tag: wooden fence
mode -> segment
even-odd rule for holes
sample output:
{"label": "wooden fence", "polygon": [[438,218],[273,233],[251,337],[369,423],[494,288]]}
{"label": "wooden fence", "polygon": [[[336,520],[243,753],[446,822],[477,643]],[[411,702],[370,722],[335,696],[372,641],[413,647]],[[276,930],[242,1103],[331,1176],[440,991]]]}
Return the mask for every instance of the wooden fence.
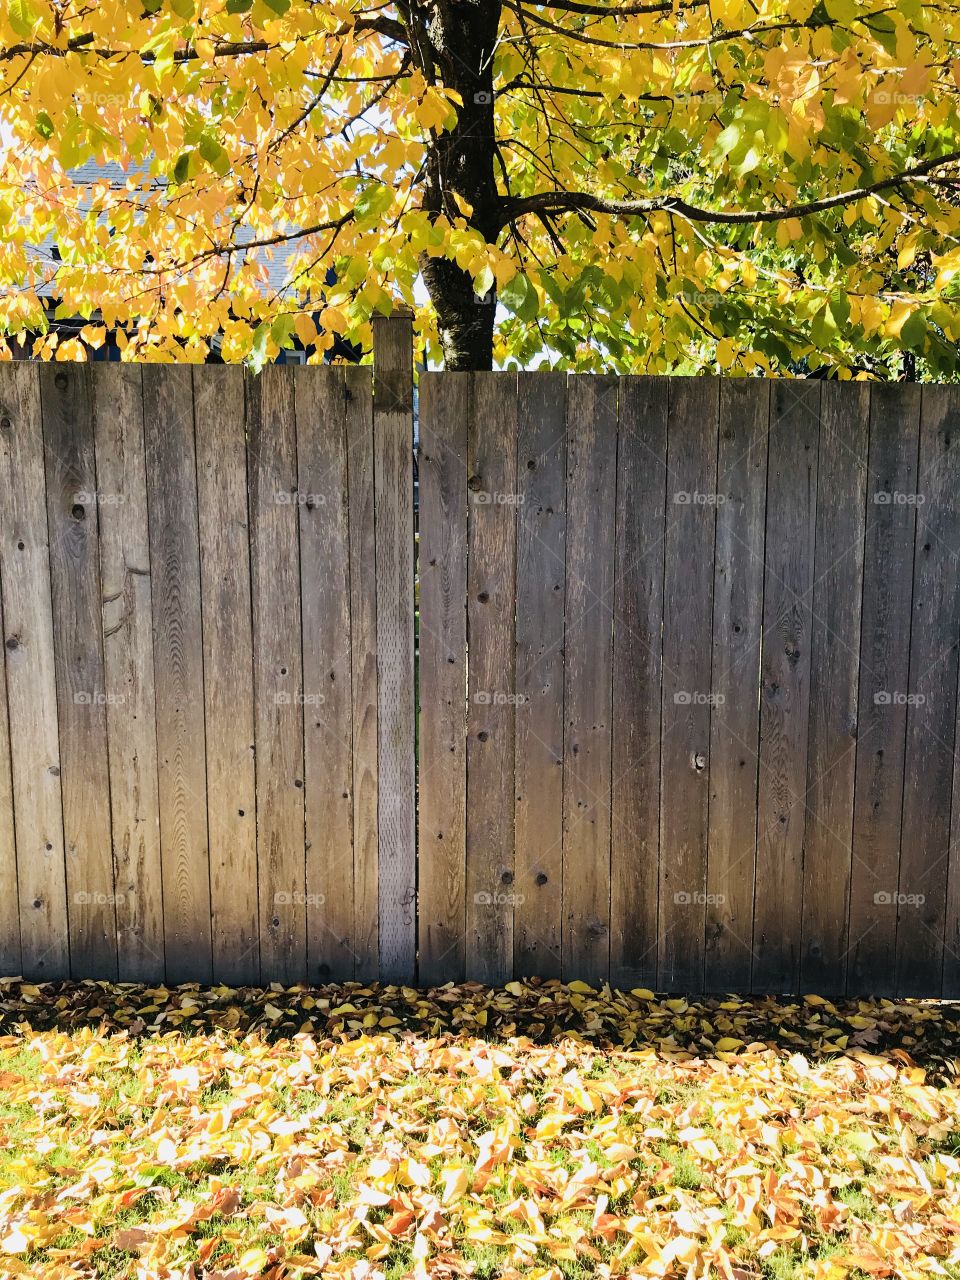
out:
{"label": "wooden fence", "polygon": [[372,978],[426,983],[538,973],[665,990],[960,992],[960,774],[955,757],[960,619],[960,389],[793,381],[568,377],[557,374],[422,374],[419,385],[419,680],[415,682],[412,365],[408,319],[378,322],[376,370],[275,367],[254,378],[234,368],[20,363],[0,367],[0,971],[34,976],[253,982]]}
{"label": "wooden fence", "polygon": [[960,993],[960,773],[955,756],[960,625],[960,388],[797,381],[574,377],[540,374],[427,375],[421,378],[419,975],[427,982],[467,975],[493,981],[531,972],[659,989]]}
{"label": "wooden fence", "polygon": [[235,368],[23,363],[0,367],[0,558],[7,713],[0,721],[0,969],[32,975],[241,982],[412,977],[415,967],[415,830],[413,644],[412,374],[409,323],[399,322],[382,333],[375,412],[369,369],[267,369],[256,379]]}

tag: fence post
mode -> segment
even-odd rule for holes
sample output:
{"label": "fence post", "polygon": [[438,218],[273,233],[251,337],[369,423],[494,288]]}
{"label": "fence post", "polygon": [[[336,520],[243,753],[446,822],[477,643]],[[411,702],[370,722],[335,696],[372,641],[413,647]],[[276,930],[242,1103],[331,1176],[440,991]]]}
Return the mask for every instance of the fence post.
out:
{"label": "fence post", "polygon": [[416,968],[416,856],[414,630],[413,420],[413,374],[412,313],[397,310],[389,317],[373,318],[374,377],[373,406],[377,612],[379,812],[379,915],[380,971],[383,982],[413,982]]}

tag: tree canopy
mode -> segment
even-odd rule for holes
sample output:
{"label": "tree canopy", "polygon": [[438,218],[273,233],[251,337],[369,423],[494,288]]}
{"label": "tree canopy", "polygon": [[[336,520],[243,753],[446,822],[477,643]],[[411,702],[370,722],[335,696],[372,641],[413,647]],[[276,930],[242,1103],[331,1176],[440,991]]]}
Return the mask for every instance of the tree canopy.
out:
{"label": "tree canopy", "polygon": [[[430,358],[457,369],[546,362],[584,370],[786,372],[954,377],[958,368],[960,261],[960,7],[945,0],[608,0],[205,0],[5,0],[0,7],[0,326],[8,338],[30,331],[37,355],[79,358],[115,327],[130,359],[202,359],[219,333],[224,359],[262,362],[296,339],[320,359],[336,333],[366,344],[370,316],[403,301],[417,308],[418,332]],[[46,326],[44,295],[57,298],[61,314],[88,320],[77,339],[58,343]],[[120,164],[121,180],[90,181],[82,167],[89,160]]]}

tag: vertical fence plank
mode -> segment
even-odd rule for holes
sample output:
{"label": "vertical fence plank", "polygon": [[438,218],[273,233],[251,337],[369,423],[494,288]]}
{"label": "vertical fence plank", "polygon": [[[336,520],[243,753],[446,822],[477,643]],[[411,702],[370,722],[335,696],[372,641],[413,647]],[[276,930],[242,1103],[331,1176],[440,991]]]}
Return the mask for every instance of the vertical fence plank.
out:
{"label": "vertical fence plank", "polygon": [[707,878],[705,984],[708,990],[743,990],[750,984],[756,856],[759,725],[758,695],[761,641],[770,383],[746,378],[721,383],[714,582],[709,775],[709,837]]}
{"label": "vertical fence plank", "polygon": [[661,828],[659,911],[659,981],[662,988],[696,990],[703,979],[709,778],[711,643],[719,403],[719,379],[677,379],[669,380],[670,405],[667,454],[668,463],[663,638]]}
{"label": "vertical fence plank", "polygon": [[416,969],[416,797],[414,657],[412,318],[401,315],[374,319],[374,436],[376,523],[379,775],[380,913],[379,932],[382,977],[389,981],[411,981]]}
{"label": "vertical fence plank", "polygon": [[919,424],[921,401],[920,386],[875,384],[871,389],[870,438],[860,660],[860,676],[849,933],[848,988],[856,992],[890,993],[895,987],[896,924],[908,679],[908,665],[914,552]]}
{"label": "vertical fence plank", "polygon": [[514,830],[514,697],[517,378],[508,374],[479,374],[475,376],[473,409],[468,428],[468,513],[467,611],[469,670],[467,721],[467,802],[466,806],[467,912],[466,969],[468,978],[498,984],[510,978],[513,966]]}
{"label": "vertical fence plank", "polygon": [[614,638],[611,851],[611,925],[610,948],[611,982],[624,987],[656,987],[659,872],[660,758],[663,599],[668,385],[662,378],[621,378],[619,419]]}
{"label": "vertical fence plank", "polygon": [[419,525],[420,588],[419,673],[419,978],[426,986],[465,977],[466,881],[466,700],[467,458],[467,423],[472,421],[474,380],[469,374],[426,374],[420,384]]}
{"label": "vertical fence plank", "polygon": [[353,775],[349,524],[344,376],[341,369],[311,367],[296,372],[296,398],[304,698],[307,925],[307,972],[309,981],[349,980],[354,976],[353,932],[354,922]]}
{"label": "vertical fence plank", "polygon": [[518,975],[560,976],[562,922],[563,706],[563,643],[565,568],[566,378],[564,374],[540,373],[519,376],[517,452],[516,674],[515,783],[515,871],[514,968]]}
{"label": "vertical fence plank", "polygon": [[165,977],[164,949],[151,577],[144,446],[142,376],[138,366],[99,363],[92,366],[97,484],[100,496],[99,527],[104,674],[114,860],[119,978],[126,981],[157,981]]}
{"label": "vertical fence plank", "polygon": [[217,981],[237,985],[255,983],[260,977],[256,842],[256,810],[251,607],[246,463],[244,374],[241,368],[205,367],[193,370],[195,402],[203,624],[203,648],[213,973]]}
{"label": "vertical fence plank", "polygon": [[378,737],[376,625],[376,585],[372,383],[369,368],[345,369],[347,468],[349,500],[350,586],[353,722],[354,931],[355,975],[362,982],[379,976],[378,777]]}
{"label": "vertical fence plank", "polygon": [[826,382],[822,385],[818,483],[815,579],[812,610],[811,687],[805,830],[801,976],[801,988],[827,995],[843,994],[845,983],[856,740],[866,476],[870,396],[867,384]]}
{"label": "vertical fence plank", "polygon": [[204,694],[198,518],[192,380],[190,367],[148,366],[143,368],[145,441],[151,560],[163,900],[166,971],[168,981],[210,981],[212,971],[209,866],[207,835]]}
{"label": "vertical fence plank", "polygon": [[610,901],[613,629],[617,463],[618,380],[611,378],[572,377],[567,386],[567,528],[564,698],[563,911],[562,966],[564,977],[599,982],[608,978],[610,957]]}
{"label": "vertical fence plank", "polygon": [[290,369],[268,365],[258,376],[247,380],[248,426],[248,474],[250,510],[255,704],[258,879],[259,883],[261,980],[289,983],[306,979],[306,899],[303,780],[304,770],[300,576],[294,388]]}
{"label": "vertical fence plank", "polygon": [[758,991],[791,992],[798,988],[801,948],[803,853],[810,688],[820,391],[819,383],[794,384],[778,381],[772,390],[769,450],[763,610],[763,644],[760,697],[760,750],[753,986]]}
{"label": "vertical fence plank", "polygon": [[114,873],[112,858],[106,708],[102,646],[98,530],[98,508],[90,366],[46,363],[40,366],[54,651],[59,715],[61,781],[71,961],[74,976],[117,979],[117,949]]}
{"label": "vertical fence plank", "polygon": [[[22,958],[20,932],[20,908],[17,878],[17,860],[13,785],[11,769],[11,747],[7,700],[5,663],[0,657],[0,973],[7,975],[19,974],[22,970]],[[2,604],[0,604],[0,638],[7,634],[3,627]],[[2,545],[0,545],[0,563],[2,563]]]}
{"label": "vertical fence plank", "polygon": [[0,366],[0,508],[0,561],[17,853],[17,868],[23,972],[27,977],[64,978],[70,973],[56,688],[38,365],[20,362]]}
{"label": "vertical fence plank", "polygon": [[957,556],[960,551],[960,398],[955,387],[924,386],[922,392],[907,713],[904,771],[903,830],[899,861],[896,992],[905,995],[930,995],[936,993],[943,972],[945,911],[950,849],[950,820],[955,744],[960,603]]}

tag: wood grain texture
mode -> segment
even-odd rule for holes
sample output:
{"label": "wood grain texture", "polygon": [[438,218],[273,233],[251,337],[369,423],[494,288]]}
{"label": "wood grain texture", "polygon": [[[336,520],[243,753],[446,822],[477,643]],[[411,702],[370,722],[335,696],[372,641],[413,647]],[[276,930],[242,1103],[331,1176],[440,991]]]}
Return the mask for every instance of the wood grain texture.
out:
{"label": "wood grain texture", "polygon": [[705,985],[712,990],[742,990],[750,983],[756,858],[759,725],[758,695],[761,645],[770,383],[746,378],[721,384],[714,581],[709,778],[709,839],[707,877]]}
{"label": "wood grain texture", "polygon": [[[16,836],[14,818],[14,800],[11,767],[11,746],[6,691],[6,679],[5,664],[0,660],[0,972],[9,976],[22,972],[22,959],[20,933],[20,908],[17,869]],[[3,625],[2,606],[0,602],[0,636],[6,635]]]}
{"label": "wood grain texture", "polygon": [[810,686],[820,395],[820,384],[808,383],[799,388],[776,382],[771,400],[763,614],[764,641],[761,665],[760,712],[760,757],[757,824],[756,910],[754,924],[753,988],[760,991],[789,992],[798,989],[800,969],[805,812]]}
{"label": "wood grain texture", "polygon": [[353,719],[354,931],[355,977],[363,982],[379,976],[379,968],[378,697],[376,638],[376,569],[372,383],[369,369],[352,368],[345,370],[347,465],[349,496],[350,583]]}
{"label": "wood grain texture", "polygon": [[610,958],[610,900],[613,629],[616,507],[618,382],[612,378],[573,377],[567,389],[566,599],[564,694],[563,913],[562,976],[597,983],[608,975]]}
{"label": "wood grain texture", "polygon": [[59,720],[62,802],[72,971],[83,976],[117,980],[116,899],[112,851],[105,684],[102,651],[97,489],[90,366],[46,363],[40,367],[52,614]]}
{"label": "wood grain texture", "polygon": [[155,685],[166,976],[168,981],[210,981],[212,974],[210,886],[207,832],[203,658],[197,494],[192,379],[190,367],[148,366],[143,369],[145,443],[151,562]]}
{"label": "wood grain texture", "polygon": [[295,381],[296,397],[304,702],[307,919],[307,971],[310,982],[353,979],[354,971],[353,735],[349,512],[344,375],[340,369],[309,368],[298,371]]}
{"label": "wood grain texture", "polygon": [[119,978],[126,981],[160,981],[165,973],[152,611],[152,592],[144,444],[142,375],[137,366],[101,363],[92,366],[97,483],[99,495],[100,588],[112,824]]}
{"label": "wood grain texture", "polygon": [[811,683],[805,830],[801,978],[802,989],[826,995],[842,995],[845,985],[857,723],[861,597],[865,519],[870,393],[866,384],[825,382],[821,390],[815,577],[812,614]]}
{"label": "wood grain texture", "polygon": [[566,532],[566,377],[561,374],[520,374],[519,379],[517,450],[517,532],[515,689],[517,697],[515,721],[515,861],[514,969],[518,975],[561,976],[562,902],[564,620]]}
{"label": "wood grain texture", "polygon": [[614,638],[611,846],[611,918],[610,959],[611,981],[622,987],[656,987],[657,981],[659,872],[660,754],[665,513],[667,474],[668,383],[661,379],[629,377],[620,380]]}
{"label": "wood grain texture", "polygon": [[379,930],[381,973],[387,981],[412,981],[416,967],[416,797],[414,657],[414,538],[413,519],[412,318],[402,315],[374,318],[375,387],[374,392],[374,440],[377,597],[379,828]]}
{"label": "wood grain texture", "polygon": [[517,375],[492,373],[474,375],[472,412],[468,424],[467,486],[469,493],[467,583],[467,628],[469,653],[467,723],[466,891],[466,972],[469,979],[496,984],[507,980],[513,969],[513,921],[515,890],[514,835],[515,617]]}
{"label": "wood grain texture", "polygon": [[245,393],[242,369],[205,367],[194,369],[201,581],[203,605],[203,648],[213,970],[216,981],[234,985],[256,983],[260,978],[256,837],[256,801],[252,627],[245,431]]}
{"label": "wood grain texture", "polygon": [[0,569],[17,857],[22,971],[27,978],[66,979],[70,971],[56,686],[38,365],[19,362],[0,366],[0,492]]}
{"label": "wood grain texture", "polygon": [[950,851],[950,817],[955,761],[955,732],[960,614],[960,397],[953,387],[924,386],[922,390],[917,498],[915,535],[903,803],[898,889],[896,963],[896,992],[905,995],[926,995],[936,991],[944,968],[944,933]]}
{"label": "wood grain texture", "polygon": [[463,980],[466,970],[466,626],[468,479],[467,467],[468,425],[473,415],[474,380],[469,374],[423,375],[420,385],[419,521],[420,611],[419,652],[419,979],[425,986]]}
{"label": "wood grain texture", "polygon": [[659,922],[659,986],[676,990],[697,990],[703,979],[707,863],[712,603],[716,500],[719,379],[671,379],[669,383],[668,471],[666,513],[663,646]]}
{"label": "wood grain texture", "polygon": [[296,428],[293,379],[288,368],[269,366],[247,383],[248,467],[254,660],[258,882],[259,886],[261,981],[291,983],[306,978],[306,884],[303,781],[304,775],[303,696]]}
{"label": "wood grain texture", "polygon": [[918,449],[921,394],[919,386],[872,386],[860,660],[860,670],[847,980],[848,989],[860,993],[890,993],[894,990],[904,758],[909,667],[909,643],[914,562]]}

